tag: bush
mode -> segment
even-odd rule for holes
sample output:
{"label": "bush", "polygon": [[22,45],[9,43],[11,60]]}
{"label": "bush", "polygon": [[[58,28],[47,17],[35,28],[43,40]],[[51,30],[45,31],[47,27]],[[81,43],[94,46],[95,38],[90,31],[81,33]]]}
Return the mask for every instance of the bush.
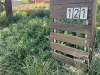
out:
{"label": "bush", "polygon": [[0,13],[2,13],[4,9],[3,6],[0,6]]}
{"label": "bush", "polygon": [[[38,18],[32,19],[26,18],[28,19],[24,19],[20,21],[16,24],[14,24],[8,28],[4,28],[1,32],[0,30],[1,37],[0,35],[0,53],[2,54],[0,54],[2,58],[1,57],[0,63],[1,61],[0,67],[0,71],[4,73],[7,73],[11,75],[18,75],[20,73],[22,75],[24,74],[23,70],[21,68],[25,62],[24,60],[25,60],[27,56],[32,55],[30,56],[36,55],[41,57],[41,51],[42,53],[49,50],[50,50],[49,43],[49,39],[50,29],[48,25],[48,20],[49,22],[48,18],[44,18],[42,19]],[[45,54],[44,53],[43,58],[47,58],[48,54]]]}
{"label": "bush", "polygon": [[37,18],[38,17],[31,19],[32,18],[27,18],[19,21],[15,24],[10,25],[9,28],[5,28],[0,31],[1,36],[0,37],[0,73],[4,75],[63,75],[70,74],[77,75],[77,73],[73,72],[71,72],[71,69],[66,65],[58,61],[53,60],[50,56],[49,52],[50,48],[50,43],[49,38],[50,32],[49,19],[45,17],[46,18]]}
{"label": "bush", "polygon": [[7,27],[12,24],[15,23],[24,18],[29,15],[28,14],[27,12],[17,12],[13,14],[15,15],[14,16],[8,17],[6,17],[5,13],[3,14],[1,14],[0,21],[0,27],[1,29],[5,27]]}
{"label": "bush", "polygon": [[100,1],[98,0],[98,6],[97,17],[97,25],[100,26]]}
{"label": "bush", "polygon": [[18,15],[22,16],[20,17],[29,16],[29,13],[24,11],[17,11],[13,14]]}
{"label": "bush", "polygon": [[29,2],[29,0],[22,0],[22,1],[24,4],[28,4]]}
{"label": "bush", "polygon": [[96,32],[95,44],[95,48],[98,48],[99,50],[100,46],[100,27],[97,27]]}
{"label": "bush", "polygon": [[32,17],[42,17],[40,18],[46,17],[50,18],[50,11],[48,10],[39,9],[39,10],[34,11],[29,15]]}

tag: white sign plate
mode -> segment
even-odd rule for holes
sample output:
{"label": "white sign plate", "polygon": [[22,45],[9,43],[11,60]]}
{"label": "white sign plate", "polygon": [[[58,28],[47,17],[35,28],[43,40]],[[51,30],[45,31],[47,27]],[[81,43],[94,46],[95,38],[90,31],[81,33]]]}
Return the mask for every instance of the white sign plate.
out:
{"label": "white sign plate", "polygon": [[82,7],[81,10],[80,15],[80,19],[87,19],[87,18],[88,14],[87,16],[88,12],[88,7]]}
{"label": "white sign plate", "polygon": [[67,8],[67,19],[72,19],[73,17],[73,8]]}
{"label": "white sign plate", "polygon": [[79,8],[67,8],[67,14],[66,15],[67,19],[87,19],[88,13],[88,7],[83,7]]}
{"label": "white sign plate", "polygon": [[80,17],[80,8],[74,8],[73,15],[73,19],[79,19]]}

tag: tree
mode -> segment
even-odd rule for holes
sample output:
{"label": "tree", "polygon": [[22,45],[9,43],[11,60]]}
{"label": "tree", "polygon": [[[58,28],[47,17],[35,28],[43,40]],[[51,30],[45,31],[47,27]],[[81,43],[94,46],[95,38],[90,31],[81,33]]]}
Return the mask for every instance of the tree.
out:
{"label": "tree", "polygon": [[12,4],[11,0],[5,0],[5,8],[7,17],[13,16],[12,8]]}

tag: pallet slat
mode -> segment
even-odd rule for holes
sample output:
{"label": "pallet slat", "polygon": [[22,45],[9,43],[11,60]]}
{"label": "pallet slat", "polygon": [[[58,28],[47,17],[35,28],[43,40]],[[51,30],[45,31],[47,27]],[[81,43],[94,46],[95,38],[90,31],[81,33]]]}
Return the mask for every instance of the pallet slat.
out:
{"label": "pallet slat", "polygon": [[60,51],[66,54],[73,55],[71,56],[77,57],[84,60],[87,59],[88,59],[89,53],[88,52],[84,52],[84,51],[73,48],[66,46],[64,46],[60,44],[55,43],[51,42],[53,43],[50,43],[52,49]]}
{"label": "pallet slat", "polygon": [[55,22],[51,23],[51,27],[52,29],[61,30],[67,31],[76,32],[83,33],[90,34],[91,30],[91,25],[75,25],[65,24],[53,23]]}
{"label": "pallet slat", "polygon": [[78,67],[83,69],[87,69],[87,64],[84,64],[74,60],[75,59],[70,58],[60,54],[53,51],[51,51],[51,55],[56,59],[63,62],[68,64],[72,66],[77,68]]}
{"label": "pallet slat", "polygon": [[69,4],[74,3],[72,4],[76,3],[78,4],[79,3],[90,3],[94,1],[92,0],[51,0],[51,5],[53,5],[60,4],[58,5],[63,4]]}
{"label": "pallet slat", "polygon": [[52,33],[51,31],[50,36],[51,40],[55,39],[61,41],[73,44],[86,47],[88,48],[89,40],[89,39],[82,38],[74,36],[67,35],[58,33]]}

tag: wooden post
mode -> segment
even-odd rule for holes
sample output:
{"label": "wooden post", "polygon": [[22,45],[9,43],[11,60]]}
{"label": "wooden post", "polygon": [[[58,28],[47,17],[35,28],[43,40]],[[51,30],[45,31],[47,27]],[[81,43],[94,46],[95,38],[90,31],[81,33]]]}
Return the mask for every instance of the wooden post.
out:
{"label": "wooden post", "polygon": [[94,51],[94,47],[95,37],[96,25],[96,19],[97,7],[96,9],[97,5],[97,0],[93,0],[94,2],[92,4],[92,9],[93,7],[92,12],[92,18],[89,22],[89,25],[92,25],[91,33],[90,38],[91,36],[89,48],[91,49],[89,49],[90,51],[90,56],[89,54],[90,63],[92,59],[92,55]]}
{"label": "wooden post", "polygon": [[6,16],[8,17],[13,16],[12,8],[12,4],[11,0],[5,0],[5,4]]}

